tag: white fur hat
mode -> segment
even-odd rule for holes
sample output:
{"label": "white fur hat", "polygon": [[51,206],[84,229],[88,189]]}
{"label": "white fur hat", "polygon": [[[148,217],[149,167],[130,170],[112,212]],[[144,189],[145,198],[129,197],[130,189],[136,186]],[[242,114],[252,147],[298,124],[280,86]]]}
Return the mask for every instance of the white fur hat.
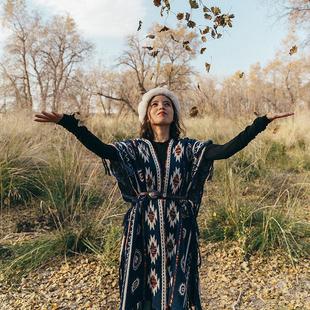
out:
{"label": "white fur hat", "polygon": [[176,112],[179,116],[180,112],[180,105],[178,99],[175,94],[171,91],[164,87],[158,87],[152,89],[145,93],[142,97],[142,99],[138,106],[138,111],[139,119],[140,123],[143,123],[146,114],[149,101],[155,96],[158,95],[163,95],[167,97],[173,102],[175,109]]}

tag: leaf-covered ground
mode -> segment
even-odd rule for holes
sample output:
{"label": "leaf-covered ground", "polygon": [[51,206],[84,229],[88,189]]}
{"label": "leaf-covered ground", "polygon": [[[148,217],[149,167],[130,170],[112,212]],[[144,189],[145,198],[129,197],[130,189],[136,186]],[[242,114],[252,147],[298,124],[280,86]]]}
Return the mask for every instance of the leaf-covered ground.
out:
{"label": "leaf-covered ground", "polygon": [[[310,283],[309,270],[306,259],[300,260],[294,268],[283,254],[277,251],[270,257],[263,257],[258,254],[251,257],[248,262],[243,262],[241,249],[236,242],[222,242],[211,244],[201,243],[202,265],[200,271],[203,309],[280,309],[298,309],[302,310],[310,309]],[[92,255],[80,255],[72,257],[68,257],[66,262],[60,259],[55,259],[23,279],[22,284],[15,288],[0,284],[0,309],[92,309],[118,309],[118,271],[116,267],[106,268]]]}

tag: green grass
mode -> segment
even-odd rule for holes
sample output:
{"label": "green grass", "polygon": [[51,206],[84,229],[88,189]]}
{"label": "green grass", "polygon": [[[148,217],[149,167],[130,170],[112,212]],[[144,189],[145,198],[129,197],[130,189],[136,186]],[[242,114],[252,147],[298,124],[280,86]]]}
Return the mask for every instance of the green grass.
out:
{"label": "green grass", "polygon": [[26,241],[18,244],[2,246],[0,249],[0,262],[1,280],[11,283],[18,283],[22,277],[26,277],[30,272],[48,263],[57,257],[68,256],[74,255],[78,253],[90,252],[86,242],[86,240],[93,240],[95,233],[93,232],[91,222],[85,221],[82,225],[69,228],[68,226],[65,230],[58,230],[30,241]]}
{"label": "green grass", "polygon": [[31,198],[39,196],[40,191],[38,187],[37,178],[41,164],[40,160],[37,158],[38,152],[38,147],[34,146],[31,141],[27,140],[25,136],[18,137],[7,137],[3,136],[0,145],[0,199],[1,207],[10,207],[21,203],[25,204],[31,200]]}
{"label": "green grass", "polygon": [[300,191],[293,188],[283,188],[277,195],[273,204],[267,205],[263,202],[267,196],[255,202],[249,203],[247,197],[243,197],[242,192],[246,184],[241,176],[235,175],[232,168],[225,165],[224,173],[221,184],[222,189],[220,196],[216,196],[215,202],[212,206],[208,207],[209,211],[205,221],[205,226],[202,233],[203,238],[208,241],[213,242],[225,240],[239,240],[243,248],[246,257],[257,251],[268,255],[275,249],[281,249],[290,259],[293,264],[298,257],[310,255],[307,243],[310,235],[309,228],[309,223],[297,216],[296,211],[301,209],[301,207],[304,183],[300,185]]}
{"label": "green grass", "polygon": [[64,225],[71,224],[83,215],[88,210],[101,204],[103,199],[96,183],[98,165],[94,165],[89,161],[84,159],[84,153],[80,151],[80,146],[75,140],[69,139],[60,147],[56,145],[52,149],[45,169],[41,171],[39,180],[42,193],[43,206],[49,209],[54,216],[58,225]]}

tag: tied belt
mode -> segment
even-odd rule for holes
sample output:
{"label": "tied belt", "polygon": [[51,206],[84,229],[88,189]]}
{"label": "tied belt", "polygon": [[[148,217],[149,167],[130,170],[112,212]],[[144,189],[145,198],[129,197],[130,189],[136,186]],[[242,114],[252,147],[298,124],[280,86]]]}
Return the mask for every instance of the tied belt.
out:
{"label": "tied belt", "polygon": [[151,199],[171,199],[186,200],[187,198],[187,196],[169,195],[162,193],[158,191],[150,191],[146,192],[140,192],[137,196],[138,198],[142,198],[147,197]]}
{"label": "tied belt", "polygon": [[171,199],[184,200],[188,200],[187,196],[171,195],[166,194],[158,191],[148,191],[146,192],[141,192],[139,193],[135,196],[123,195],[123,196],[127,201],[136,202],[140,200],[142,200],[146,198],[153,199]]}

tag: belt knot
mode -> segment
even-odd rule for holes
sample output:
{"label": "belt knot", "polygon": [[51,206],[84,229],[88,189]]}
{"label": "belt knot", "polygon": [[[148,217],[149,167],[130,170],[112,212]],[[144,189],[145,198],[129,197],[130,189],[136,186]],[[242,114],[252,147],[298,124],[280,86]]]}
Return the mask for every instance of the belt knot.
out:
{"label": "belt knot", "polygon": [[186,196],[170,195],[168,195],[164,193],[157,191],[148,191],[146,192],[142,192],[138,193],[137,197],[138,199],[147,197],[151,199],[173,199],[186,200],[187,198]]}

